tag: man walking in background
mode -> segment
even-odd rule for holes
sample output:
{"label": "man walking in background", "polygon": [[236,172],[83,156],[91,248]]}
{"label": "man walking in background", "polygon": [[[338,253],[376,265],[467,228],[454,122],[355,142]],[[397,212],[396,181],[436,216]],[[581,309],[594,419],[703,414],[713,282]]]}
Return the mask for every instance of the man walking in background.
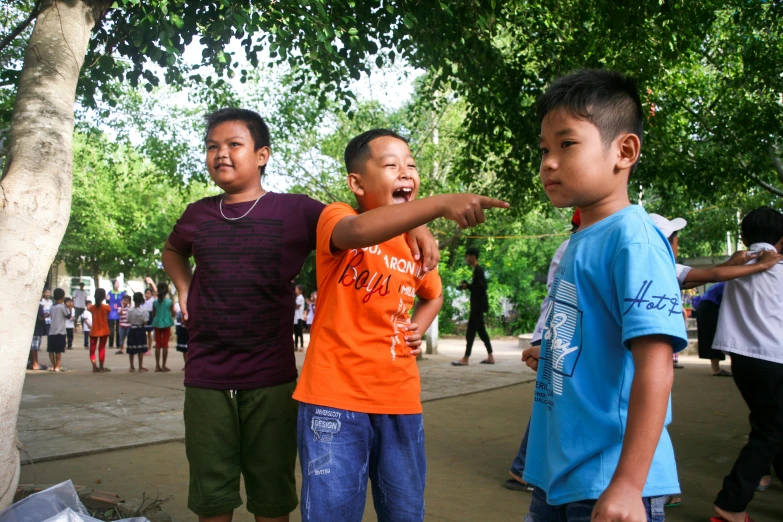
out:
{"label": "man walking in background", "polygon": [[484,323],[484,314],[489,311],[487,291],[487,283],[484,270],[478,263],[480,253],[477,248],[471,247],[466,250],[465,262],[473,268],[473,276],[471,282],[461,281],[460,289],[470,291],[470,310],[466,335],[467,344],[465,354],[461,359],[450,363],[454,366],[464,366],[469,364],[469,359],[476,334],[480,337],[486,348],[488,355],[480,364],[495,364],[490,339]]}

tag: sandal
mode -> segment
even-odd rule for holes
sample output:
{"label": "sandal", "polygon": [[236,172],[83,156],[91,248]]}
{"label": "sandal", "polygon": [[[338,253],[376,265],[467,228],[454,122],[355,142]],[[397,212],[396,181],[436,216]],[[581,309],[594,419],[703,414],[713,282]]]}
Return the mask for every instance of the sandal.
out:
{"label": "sandal", "polygon": [[479,363],[482,364],[489,364],[491,365],[496,363],[493,361],[483,360]]}
{"label": "sandal", "polygon": [[456,361],[452,361],[450,364],[453,366],[467,366],[469,365],[458,360]]}
{"label": "sandal", "polygon": [[[718,516],[714,516],[710,518],[710,522],[728,522],[722,517]],[[745,522],[755,522],[753,519],[749,517],[746,512]]]}
{"label": "sandal", "polygon": [[679,507],[680,506],[682,502],[681,498],[673,495],[668,495],[665,500],[665,503],[664,507],[667,508]]}
{"label": "sandal", "polygon": [[513,479],[507,479],[502,485],[504,488],[512,490],[517,491],[533,492],[534,488],[535,487],[528,483],[522,483],[512,478]]}
{"label": "sandal", "polygon": [[712,376],[717,377],[732,377],[732,373],[724,369],[722,369],[718,372],[712,374]]}

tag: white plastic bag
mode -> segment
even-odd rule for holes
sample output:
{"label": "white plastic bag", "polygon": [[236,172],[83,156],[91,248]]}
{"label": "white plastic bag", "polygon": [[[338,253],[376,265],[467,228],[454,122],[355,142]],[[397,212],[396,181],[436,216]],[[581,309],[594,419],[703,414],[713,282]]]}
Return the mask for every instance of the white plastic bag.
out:
{"label": "white plastic bag", "polygon": [[[45,490],[31,495],[10,506],[0,513],[0,522],[101,522],[90,515],[80,500],[72,482],[69,480]],[[138,518],[124,519],[119,522],[149,522],[148,518]]]}

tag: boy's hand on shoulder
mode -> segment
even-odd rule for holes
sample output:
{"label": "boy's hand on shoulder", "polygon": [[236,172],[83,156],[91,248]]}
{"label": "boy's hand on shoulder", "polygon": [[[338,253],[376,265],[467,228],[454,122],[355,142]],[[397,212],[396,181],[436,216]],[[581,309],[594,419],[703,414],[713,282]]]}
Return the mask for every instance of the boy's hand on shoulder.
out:
{"label": "boy's hand on shoulder", "polygon": [[540,346],[533,346],[524,350],[523,349],[521,360],[530,368],[536,372],[538,368],[538,364],[540,356]]}
{"label": "boy's hand on shoulder", "polygon": [[418,356],[422,351],[421,345],[422,343],[422,334],[418,331],[419,325],[416,323],[410,323],[404,327],[407,333],[405,336],[406,345],[411,348],[410,353],[411,356]]}
{"label": "boy's hand on shoulder", "polygon": [[444,210],[443,217],[456,222],[463,229],[473,227],[485,221],[484,209],[495,208],[508,208],[510,203],[484,196],[469,194],[449,194],[444,196]]}
{"label": "boy's hand on shoulder", "polygon": [[612,481],[596,502],[591,517],[591,522],[648,522],[647,514],[642,499],[640,490],[627,483]]}
{"label": "boy's hand on shoulder", "polygon": [[440,258],[439,246],[437,241],[426,226],[420,226],[410,231],[407,235],[407,242],[413,256],[416,261],[421,261],[423,270],[425,273],[437,268]]}
{"label": "boy's hand on shoulder", "polygon": [[742,250],[740,251],[736,251],[727,261],[723,263],[723,266],[740,266],[744,265],[748,262],[758,257],[758,252],[753,252],[746,250]]}
{"label": "boy's hand on shoulder", "polygon": [[783,255],[782,255],[775,251],[767,250],[760,253],[757,259],[757,263],[762,266],[767,270],[771,268],[777,264],[783,259]]}

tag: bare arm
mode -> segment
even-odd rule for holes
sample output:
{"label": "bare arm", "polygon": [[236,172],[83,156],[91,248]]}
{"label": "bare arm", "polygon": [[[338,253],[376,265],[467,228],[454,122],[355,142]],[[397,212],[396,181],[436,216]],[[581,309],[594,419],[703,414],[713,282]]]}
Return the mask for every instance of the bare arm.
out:
{"label": "bare arm", "polygon": [[731,259],[724,264],[702,269],[698,268],[693,268],[686,274],[684,288],[691,288],[703,283],[727,281],[768,270],[774,266],[783,259],[783,256],[773,251],[766,251],[759,254],[756,263],[745,265],[739,265],[731,264]]}
{"label": "bare arm", "polygon": [[184,319],[186,322],[188,318],[187,305],[187,297],[192,275],[189,259],[182,254],[172,248],[167,241],[164,247],[162,255],[162,263],[167,274],[175,286],[177,290],[180,307]]}
{"label": "bare arm", "polygon": [[490,198],[471,194],[448,194],[435,196],[401,204],[384,206],[367,211],[357,216],[348,216],[339,221],[332,232],[331,245],[334,251],[368,247],[379,244],[441,217],[456,221],[461,228],[473,227],[486,220],[482,209],[493,208],[508,208],[508,203]]}
{"label": "bare arm", "polygon": [[663,429],[674,376],[671,360],[672,348],[670,337],[662,335],[651,335],[631,340],[631,350],[635,368],[635,372],[630,394],[626,429],[619,462],[609,485],[599,498],[593,510],[593,521],[636,521],[645,522],[647,518],[642,501],[642,491],[646,482],[652,460]]}
{"label": "bare arm", "polygon": [[405,338],[407,344],[411,349],[411,355],[416,356],[421,352],[421,339],[423,335],[437,316],[443,304],[443,295],[441,294],[438,298],[431,300],[427,300],[418,298],[414,308],[414,313],[411,322],[407,327],[408,333]]}

